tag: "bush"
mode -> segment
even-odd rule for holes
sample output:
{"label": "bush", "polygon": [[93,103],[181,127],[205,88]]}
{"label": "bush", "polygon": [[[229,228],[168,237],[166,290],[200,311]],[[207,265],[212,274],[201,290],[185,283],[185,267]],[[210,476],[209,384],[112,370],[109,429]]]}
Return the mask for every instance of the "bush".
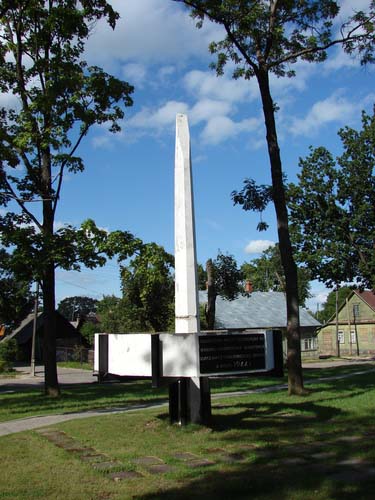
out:
{"label": "bush", "polygon": [[94,337],[95,333],[101,332],[101,328],[99,324],[95,324],[91,322],[85,322],[82,326],[80,330],[80,332],[82,336],[90,347],[94,346]]}
{"label": "bush", "polygon": [[11,367],[7,361],[1,360],[0,361],[0,374],[8,371],[12,368]]}
{"label": "bush", "polygon": [[14,362],[16,359],[18,349],[16,340],[14,339],[4,339],[0,344],[0,361],[4,361],[10,363]]}

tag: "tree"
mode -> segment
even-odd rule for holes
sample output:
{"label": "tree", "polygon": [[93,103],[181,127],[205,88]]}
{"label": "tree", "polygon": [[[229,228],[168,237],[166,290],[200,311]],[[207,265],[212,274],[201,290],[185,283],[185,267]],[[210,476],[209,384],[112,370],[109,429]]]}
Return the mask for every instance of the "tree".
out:
{"label": "tree", "polygon": [[298,176],[299,183],[289,185],[291,229],[297,252],[297,258],[308,267],[313,277],[325,283],[330,288],[342,282],[356,282],[357,286],[373,288],[375,284],[375,178],[374,172],[375,162],[375,112],[372,116],[362,113],[362,130],[357,131],[347,126],[338,132],[342,142],[343,154],[335,159],[329,151],[322,147],[312,149],[308,157],[300,160],[301,171]]}
{"label": "tree", "polygon": [[227,300],[234,300],[240,293],[244,293],[243,280],[243,275],[240,269],[238,269],[236,259],[231,255],[224,255],[220,251],[213,262],[210,258],[206,264],[207,288],[207,303],[205,307],[205,317],[208,330],[213,330],[215,323],[216,298],[218,295]]}
{"label": "tree", "polygon": [[[299,305],[297,270],[293,255],[292,245],[290,240],[283,171],[277,133],[275,114],[277,107],[272,97],[269,78],[272,73],[279,77],[292,77],[294,73],[290,66],[300,59],[310,62],[318,62],[324,60],[330,47],[341,43],[349,54],[360,49],[363,63],[373,61],[374,25],[374,2],[371,2],[368,13],[358,12],[344,24],[336,40],[332,34],[332,21],[337,17],[339,10],[338,2],[330,0],[241,0],[175,0],[186,5],[197,20],[197,26],[201,27],[205,17],[222,26],[226,35],[224,39],[210,44],[210,52],[218,55],[214,67],[218,75],[222,75],[227,62],[231,62],[235,67],[233,74],[234,78],[256,79],[259,88],[265,121],[267,145],[271,171],[272,185],[268,199],[272,201],[275,208],[282,265],[284,270],[287,308],[287,334],[288,390],[289,394],[300,394],[304,392],[300,348]],[[251,201],[252,192],[244,190],[234,201],[242,205],[244,209],[259,209],[259,205],[253,205]],[[263,223],[259,229],[265,229]]]}
{"label": "tree", "polygon": [[174,330],[174,257],[154,242],[142,246],[127,267],[121,267],[121,274],[123,298],[121,304],[125,320],[126,331],[153,331],[157,332]]}
{"label": "tree", "polygon": [[58,305],[58,312],[70,321],[76,320],[79,317],[84,318],[88,313],[96,311],[98,300],[89,297],[81,296],[76,296],[72,297],[68,297],[62,300]]}
{"label": "tree", "polygon": [[108,123],[110,132],[119,131],[119,119],[123,118],[123,107],[132,105],[130,96],[133,90],[129,84],[112,77],[96,66],[90,68],[82,58],[85,43],[95,22],[103,17],[113,29],[119,16],[105,0],[27,0],[15,0],[1,10],[0,55],[0,90],[4,93],[12,93],[20,99],[17,109],[0,109],[0,205],[18,206],[18,212],[8,212],[0,221],[4,245],[16,247],[20,264],[24,262],[24,270],[41,284],[45,317],[43,347],[45,367],[45,393],[52,396],[59,395],[56,365],[55,332],[55,267],[60,266],[67,268],[78,267],[78,261],[93,266],[103,263],[103,257],[97,258],[91,235],[98,238],[104,235],[91,227],[78,233],[70,226],[58,231],[54,228],[55,216],[61,194],[64,172],[81,172],[84,167],[82,159],[76,155],[78,147],[93,125]]}
{"label": "tree", "polygon": [[7,253],[4,249],[0,249],[0,325],[2,325],[7,329],[11,330],[19,324],[32,309],[34,301],[33,295],[30,291],[30,282],[16,275],[12,269],[12,255]]}
{"label": "tree", "polygon": [[100,323],[100,331],[108,333],[120,333],[126,331],[124,325],[124,318],[123,309],[121,306],[121,299],[113,295],[103,296],[103,299],[98,302],[97,307],[97,312]]}
{"label": "tree", "polygon": [[[251,261],[242,264],[241,269],[245,279],[251,281],[254,291],[260,291],[264,292],[271,291],[281,292],[285,293],[285,277],[281,262],[281,257],[278,243],[262,252],[260,257]],[[310,275],[308,270],[304,267],[297,267],[298,281],[298,292],[301,305],[304,305],[306,300],[310,297]]]}

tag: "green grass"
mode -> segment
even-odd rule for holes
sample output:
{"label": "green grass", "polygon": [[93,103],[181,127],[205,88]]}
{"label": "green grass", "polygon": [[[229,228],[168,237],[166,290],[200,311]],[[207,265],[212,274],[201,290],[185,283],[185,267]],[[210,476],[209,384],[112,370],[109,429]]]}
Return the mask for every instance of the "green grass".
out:
{"label": "green grass", "polygon": [[[213,401],[213,421],[209,428],[192,425],[182,428],[168,424],[167,410],[156,409],[67,422],[53,427],[63,430],[80,443],[119,461],[124,469],[141,471],[144,477],[115,483],[103,473],[96,472],[89,464],[83,462],[74,454],[57,447],[42,436],[32,431],[0,438],[2,465],[0,479],[0,499],[22,500],[26,498],[65,499],[90,499],[185,500],[193,498],[200,500],[329,500],[372,499],[375,486],[375,474],[363,476],[367,463],[375,468],[375,371],[362,375],[310,385],[311,392],[305,397],[288,397],[285,391],[251,394]],[[151,474],[135,463],[135,459],[146,455],[156,456],[174,467],[174,471],[161,475]],[[172,456],[178,452],[189,452],[214,461],[211,467],[190,468]],[[228,463],[219,458],[225,453],[243,453],[243,462]],[[345,461],[364,460],[362,466],[345,465]]]}
{"label": "green grass", "polygon": [[59,362],[57,363],[58,367],[67,368],[81,369],[91,371],[93,371],[93,365],[92,363],[75,361],[66,361],[64,362]]}
{"label": "green grass", "polygon": [[[0,422],[33,416],[82,411],[93,409],[101,409],[141,403],[147,401],[164,401],[167,397],[167,388],[152,389],[150,380],[132,382],[107,384],[86,384],[64,387],[60,398],[49,398],[44,396],[40,390],[35,388],[22,390],[15,388],[13,393],[0,393]],[[243,377],[221,378],[211,380],[212,393],[220,393],[234,391],[245,391],[287,382],[286,375],[284,378],[258,377]],[[358,371],[375,368],[375,364],[353,365],[332,368],[316,369],[304,369],[305,379],[313,380],[320,377],[337,376],[348,374]]]}

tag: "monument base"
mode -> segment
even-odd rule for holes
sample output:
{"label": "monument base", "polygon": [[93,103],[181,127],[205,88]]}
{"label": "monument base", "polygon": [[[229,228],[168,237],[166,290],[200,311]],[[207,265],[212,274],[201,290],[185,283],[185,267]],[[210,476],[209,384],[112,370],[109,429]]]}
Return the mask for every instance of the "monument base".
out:
{"label": "monument base", "polygon": [[192,378],[181,378],[169,385],[169,414],[171,423],[176,423],[180,425],[186,425],[190,423],[196,423],[204,425],[208,425],[211,420],[211,398],[209,381],[209,377],[196,377]]}

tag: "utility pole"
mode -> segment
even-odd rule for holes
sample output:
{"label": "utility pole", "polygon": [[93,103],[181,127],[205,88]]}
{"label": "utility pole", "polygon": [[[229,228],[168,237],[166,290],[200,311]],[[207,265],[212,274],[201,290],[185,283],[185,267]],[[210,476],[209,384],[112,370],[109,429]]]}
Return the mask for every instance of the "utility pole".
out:
{"label": "utility pole", "polygon": [[336,284],[335,304],[336,318],[336,331],[337,351],[337,357],[340,357],[340,348],[339,329],[338,309],[338,296],[339,286],[340,285]]}
{"label": "utility pole", "polygon": [[39,281],[38,283],[37,281],[36,286],[35,298],[34,307],[33,329],[32,338],[31,359],[30,374],[35,377],[35,347],[36,341],[37,321],[38,311],[39,289]]}

